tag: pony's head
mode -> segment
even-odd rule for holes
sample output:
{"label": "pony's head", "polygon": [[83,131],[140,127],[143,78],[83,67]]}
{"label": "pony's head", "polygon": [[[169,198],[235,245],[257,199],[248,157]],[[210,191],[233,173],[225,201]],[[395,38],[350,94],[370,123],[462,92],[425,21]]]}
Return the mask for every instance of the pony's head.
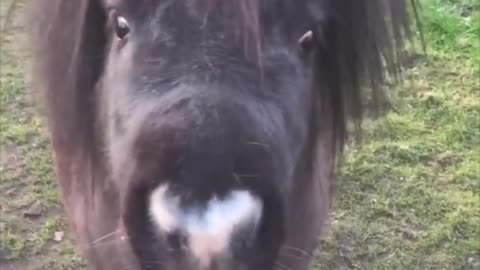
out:
{"label": "pony's head", "polygon": [[45,94],[58,178],[66,208],[91,265],[99,269],[155,269],[170,270],[201,269],[236,270],[305,269],[310,261],[330,203],[330,187],[336,152],[343,146],[347,119],[360,120],[362,110],[361,88],[371,88],[375,97],[380,93],[384,67],[397,61],[396,49],[401,48],[408,24],[405,1],[397,0],[161,0],[36,0],[34,14],[37,85]]}

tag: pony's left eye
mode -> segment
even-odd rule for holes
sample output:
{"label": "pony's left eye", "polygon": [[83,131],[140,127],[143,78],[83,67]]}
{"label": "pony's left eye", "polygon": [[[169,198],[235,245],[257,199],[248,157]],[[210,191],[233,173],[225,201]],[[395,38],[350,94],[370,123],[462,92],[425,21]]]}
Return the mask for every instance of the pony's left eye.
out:
{"label": "pony's left eye", "polygon": [[126,38],[130,32],[130,27],[128,21],[122,16],[116,16],[115,19],[114,23],[115,25],[114,29],[116,34],[118,38],[122,40]]}

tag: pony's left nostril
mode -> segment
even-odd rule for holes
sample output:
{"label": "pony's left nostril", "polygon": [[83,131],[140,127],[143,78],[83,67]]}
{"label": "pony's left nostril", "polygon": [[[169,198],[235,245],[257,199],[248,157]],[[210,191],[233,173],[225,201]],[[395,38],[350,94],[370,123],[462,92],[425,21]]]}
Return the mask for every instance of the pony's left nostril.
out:
{"label": "pony's left nostril", "polygon": [[184,251],[188,249],[188,237],[180,232],[175,232],[167,235],[167,243],[169,247],[172,251]]}

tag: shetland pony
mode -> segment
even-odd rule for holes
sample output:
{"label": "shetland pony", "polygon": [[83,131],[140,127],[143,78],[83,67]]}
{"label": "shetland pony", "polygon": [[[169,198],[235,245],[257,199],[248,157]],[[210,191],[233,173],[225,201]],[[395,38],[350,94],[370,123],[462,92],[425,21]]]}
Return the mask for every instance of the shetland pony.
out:
{"label": "shetland pony", "polygon": [[398,71],[404,41],[409,35],[408,0],[72,0],[34,0],[32,12],[35,87],[42,93],[51,137],[58,184],[69,219],[91,268],[101,270],[127,269],[132,270],[305,270],[312,264],[314,251],[325,224],[333,193],[334,168],[347,136],[347,121],[359,123],[362,116],[362,99],[369,94],[378,100],[387,70],[394,73]]}

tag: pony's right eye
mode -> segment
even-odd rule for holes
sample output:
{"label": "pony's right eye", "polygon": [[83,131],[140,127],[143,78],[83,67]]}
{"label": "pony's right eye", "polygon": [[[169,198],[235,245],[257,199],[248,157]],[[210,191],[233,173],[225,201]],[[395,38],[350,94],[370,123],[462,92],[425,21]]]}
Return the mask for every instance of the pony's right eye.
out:
{"label": "pony's right eye", "polygon": [[115,33],[120,40],[122,40],[126,38],[130,32],[130,27],[128,22],[125,17],[117,15],[116,15],[114,19],[114,29]]}
{"label": "pony's right eye", "polygon": [[298,43],[302,52],[308,52],[310,51],[313,46],[314,48],[315,39],[312,31],[308,31],[299,39]]}

